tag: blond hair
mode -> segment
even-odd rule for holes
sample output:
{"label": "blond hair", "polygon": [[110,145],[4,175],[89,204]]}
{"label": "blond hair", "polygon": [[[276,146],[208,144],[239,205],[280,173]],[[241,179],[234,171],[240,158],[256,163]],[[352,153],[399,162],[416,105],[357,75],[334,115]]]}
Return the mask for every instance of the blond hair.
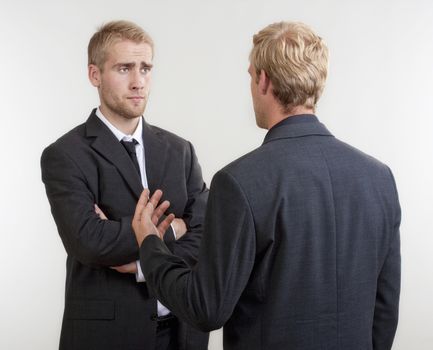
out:
{"label": "blond hair", "polygon": [[151,46],[153,54],[154,43],[150,36],[140,27],[134,23],[128,21],[120,20],[118,21],[112,21],[102,25],[89,41],[88,50],[88,65],[93,64],[102,70],[107,57],[106,58],[107,50],[114,44],[123,40],[129,40],[138,43],[145,43]]}
{"label": "blond hair", "polygon": [[328,66],[328,50],[323,40],[312,31],[309,27],[302,23],[292,22],[280,22],[269,25],[253,36],[253,48],[250,55],[251,63],[258,77],[262,69],[273,84],[273,94],[282,106],[286,114],[294,107],[299,106],[315,109],[316,104],[320,97],[326,81]]}

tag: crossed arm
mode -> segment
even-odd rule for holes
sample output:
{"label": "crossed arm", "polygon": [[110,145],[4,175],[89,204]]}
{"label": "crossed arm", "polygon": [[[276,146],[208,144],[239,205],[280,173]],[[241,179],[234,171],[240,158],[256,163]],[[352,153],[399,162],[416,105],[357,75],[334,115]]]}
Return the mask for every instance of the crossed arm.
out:
{"label": "crossed arm", "polygon": [[[158,224],[161,218],[170,205],[169,201],[165,201],[158,205],[159,202],[162,196],[162,192],[158,189],[151,198],[151,202],[155,209],[152,214],[152,221],[153,225],[156,225],[159,236],[162,240],[170,224],[172,226],[177,240],[184,236],[187,231],[186,225],[183,219],[179,218],[175,218],[173,214],[171,214]],[[120,273],[130,273],[134,274],[137,273],[137,262],[135,261],[123,265],[110,267]],[[101,220],[108,220],[108,218],[100,208],[95,203],[95,212]],[[142,196],[149,196],[149,192],[147,189],[143,192]],[[143,209],[145,198],[140,202]],[[138,242],[139,246],[142,243]]]}
{"label": "crossed arm", "polygon": [[[107,218],[99,208],[95,208],[95,204],[98,198],[99,179],[94,159],[80,149],[67,143],[60,143],[56,142],[45,149],[41,158],[42,179],[45,185],[52,212],[61,238],[68,255],[85,265],[94,267],[107,268],[135,262],[140,257],[137,242],[132,231],[132,212],[127,215],[120,215],[114,220],[102,220]],[[173,220],[172,225],[175,231],[177,240],[165,242],[173,253],[182,257],[191,264],[196,263],[198,247],[200,243],[204,213],[208,191],[203,181],[199,164],[192,145],[187,149],[183,165],[186,177],[186,193],[184,212],[180,214],[181,218]],[[109,188],[108,192],[116,189]],[[184,234],[188,228],[188,234]]]}

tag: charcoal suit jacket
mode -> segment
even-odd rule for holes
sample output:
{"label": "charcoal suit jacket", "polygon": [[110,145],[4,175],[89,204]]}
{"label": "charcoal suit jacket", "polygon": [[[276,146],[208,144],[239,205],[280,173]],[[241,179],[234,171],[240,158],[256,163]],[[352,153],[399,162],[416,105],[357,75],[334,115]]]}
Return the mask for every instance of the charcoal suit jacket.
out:
{"label": "charcoal suit jacket", "polygon": [[[131,224],[137,201],[143,189],[141,180],[126,150],[93,111],[86,122],[70,131],[44,150],[41,160],[42,176],[57,228],[67,253],[65,304],[60,342],[60,350],[74,349],[113,350],[155,349],[157,302],[155,296],[150,294],[146,283],[137,283],[134,274],[123,274],[109,268],[138,260],[139,249]],[[190,265],[195,264],[202,233],[202,228],[208,191],[203,181],[200,167],[191,144],[172,133],[150,125],[143,120],[143,136],[147,177],[150,191],[160,188],[164,193],[163,198],[171,201],[170,211],[185,221],[189,230],[179,241],[168,240],[167,244],[173,253],[180,256]],[[179,333],[179,349],[207,349],[208,334],[197,331],[181,323]],[[95,202],[110,220],[101,220],[95,213],[94,206]],[[173,237],[173,232],[168,232],[165,237]]]}
{"label": "charcoal suit jacket", "polygon": [[269,130],[262,145],[219,171],[213,178],[208,201],[203,238],[197,265],[191,269],[178,257],[174,257],[158,237],[150,236],[145,239],[140,250],[141,264],[150,289],[154,290],[159,299],[180,317],[201,330],[211,330],[224,326],[224,349],[381,350],[391,348],[397,324],[400,284],[400,241],[399,236],[400,210],[395,183],[389,168],[380,162],[335,138],[314,115],[302,115],[288,118]]}

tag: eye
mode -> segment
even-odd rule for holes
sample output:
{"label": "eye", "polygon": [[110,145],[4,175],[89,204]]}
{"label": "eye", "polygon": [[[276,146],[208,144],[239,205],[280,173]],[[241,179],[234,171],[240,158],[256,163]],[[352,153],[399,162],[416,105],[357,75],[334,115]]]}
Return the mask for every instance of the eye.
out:
{"label": "eye", "polygon": [[121,66],[119,69],[119,72],[122,73],[127,73],[129,72],[129,68],[125,66]]}
{"label": "eye", "polygon": [[151,68],[149,67],[142,67],[140,70],[141,73],[145,75],[146,74],[150,72]]}

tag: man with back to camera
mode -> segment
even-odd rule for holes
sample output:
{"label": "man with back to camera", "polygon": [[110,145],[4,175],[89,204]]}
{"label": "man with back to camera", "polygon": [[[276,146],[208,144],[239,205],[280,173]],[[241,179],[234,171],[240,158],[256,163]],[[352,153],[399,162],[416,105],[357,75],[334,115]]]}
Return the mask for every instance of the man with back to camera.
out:
{"label": "man with back to camera", "polygon": [[301,349],[382,350],[391,348],[397,326],[400,285],[400,241],[399,236],[400,210],[395,183],[389,168],[375,159],[336,139],[314,115],[316,104],[324,88],[328,65],[328,50],[322,39],[303,23],[282,22],[269,25],[254,36],[250,59],[251,91],[257,125],[269,130],[261,146],[223,168],[213,178],[207,206],[203,238],[197,265],[192,269],[181,259],[171,254],[160,238],[151,220],[158,197],[158,191],[148,203],[146,191],[140,197],[133,221],[133,227],[140,247],[140,261],[150,289],[180,318],[200,329],[208,331],[224,326],[224,349]]}
{"label": "man with back to camera", "polygon": [[144,187],[153,190],[162,188],[177,218],[163,238],[170,250],[192,265],[196,262],[208,192],[202,178],[201,170],[191,144],[177,136],[147,123],[142,117],[149,94],[153,55],[153,41],[143,29],[133,23],[125,21],[115,21],[103,25],[91,38],[88,49],[88,70],[90,82],[99,90],[100,107],[94,110],[86,122],[70,131],[44,150],[41,160],[42,175],[53,215],[68,256],[67,263],[65,306],[59,349],[125,350],[140,349],[207,349],[208,334],[200,332],[181,322],[149,292],[146,283],[140,283],[136,278],[139,250],[131,225],[135,205]]}

